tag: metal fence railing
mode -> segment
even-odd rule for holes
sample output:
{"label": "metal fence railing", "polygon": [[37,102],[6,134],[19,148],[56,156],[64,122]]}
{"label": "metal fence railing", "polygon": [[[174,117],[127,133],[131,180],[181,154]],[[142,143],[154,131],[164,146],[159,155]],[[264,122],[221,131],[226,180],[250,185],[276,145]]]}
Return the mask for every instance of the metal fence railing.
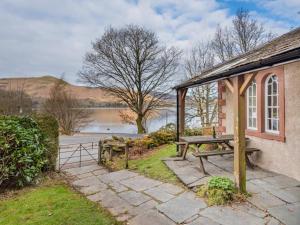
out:
{"label": "metal fence railing", "polygon": [[72,144],[64,145],[60,145],[59,148],[59,155],[58,160],[59,170],[64,169],[75,167],[80,167],[84,165],[88,165],[93,163],[98,162],[98,143],[96,142],[89,142],[87,143]]}

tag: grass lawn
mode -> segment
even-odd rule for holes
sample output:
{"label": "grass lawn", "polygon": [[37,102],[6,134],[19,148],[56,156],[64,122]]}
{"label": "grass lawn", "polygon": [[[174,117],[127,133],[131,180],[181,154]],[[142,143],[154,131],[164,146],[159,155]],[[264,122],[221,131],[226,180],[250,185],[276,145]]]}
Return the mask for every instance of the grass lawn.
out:
{"label": "grass lawn", "polygon": [[[173,172],[167,168],[167,167],[161,160],[161,158],[171,157],[176,155],[176,146],[174,145],[166,145],[161,147],[144,156],[143,157],[142,155],[140,159],[129,160],[129,169],[132,170],[136,171],[142,174],[151,178],[171,183],[180,184],[180,182]],[[111,166],[112,168],[117,170],[122,169],[124,169],[124,159],[113,159],[115,160],[113,164]]]}
{"label": "grass lawn", "polygon": [[88,225],[96,224],[101,225],[105,225],[122,224],[115,221],[115,219],[107,212],[96,204],[91,202],[62,183],[57,183],[53,183],[32,188],[26,188],[17,192],[16,194],[11,197],[0,199],[0,224],[11,225],[20,225],[18,224],[26,225],[30,224],[43,225]]}

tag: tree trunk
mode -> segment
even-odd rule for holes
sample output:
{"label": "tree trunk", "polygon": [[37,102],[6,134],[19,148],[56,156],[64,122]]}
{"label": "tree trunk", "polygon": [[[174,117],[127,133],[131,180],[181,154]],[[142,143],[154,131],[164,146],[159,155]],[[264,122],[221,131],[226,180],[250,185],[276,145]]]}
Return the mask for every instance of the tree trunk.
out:
{"label": "tree trunk", "polygon": [[138,130],[138,134],[142,134],[146,133],[146,131],[143,125],[143,117],[142,115],[138,115],[137,120],[136,118],[136,122]]}

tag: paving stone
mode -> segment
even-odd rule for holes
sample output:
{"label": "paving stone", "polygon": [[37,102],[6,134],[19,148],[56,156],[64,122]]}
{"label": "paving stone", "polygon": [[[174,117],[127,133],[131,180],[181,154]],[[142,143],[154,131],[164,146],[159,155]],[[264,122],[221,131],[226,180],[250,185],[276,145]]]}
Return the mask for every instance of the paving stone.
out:
{"label": "paving stone", "polygon": [[200,212],[201,215],[223,225],[239,225],[243,224],[252,225],[264,225],[265,223],[264,219],[247,213],[240,210],[232,209],[231,207],[227,206],[215,206],[207,208]]}
{"label": "paving stone", "polygon": [[249,193],[253,194],[263,192],[265,191],[265,189],[261,187],[256,184],[252,183],[251,181],[247,181],[246,184],[246,188]]}
{"label": "paving stone", "polygon": [[175,195],[170,194],[161,188],[159,187],[158,187],[144,191],[147,195],[149,195],[157,200],[161,201],[162,202],[166,202],[175,197]]}
{"label": "paving stone", "polygon": [[274,218],[269,216],[270,217],[266,217],[265,220],[265,224],[268,225],[281,225],[281,222]]}
{"label": "paving stone", "polygon": [[159,188],[160,188],[164,190],[168,193],[174,195],[176,195],[184,191],[184,189],[178,186],[172,184],[166,183],[164,183],[156,187]]}
{"label": "paving stone", "polygon": [[89,172],[95,171],[96,170],[103,169],[103,167],[101,167],[98,165],[88,165],[90,166],[75,167],[77,168],[66,169],[65,172],[67,172],[69,174],[74,175],[78,175],[83,174]]}
{"label": "paving stone", "polygon": [[197,181],[206,176],[198,169],[191,167],[181,167],[174,171],[177,176],[184,184],[188,185]]}
{"label": "paving stone", "polygon": [[186,224],[191,222],[198,218],[200,215],[198,214],[196,214],[194,215],[183,222],[183,224]]}
{"label": "paving stone", "polygon": [[265,210],[269,208],[285,204],[285,202],[284,202],[278,198],[269,193],[265,192],[260,192],[262,193],[254,194],[247,200],[257,207],[263,210]]}
{"label": "paving stone", "polygon": [[206,176],[188,185],[189,188],[192,188],[200,186],[207,184],[208,180],[212,177],[210,176]]}
{"label": "paving stone", "polygon": [[202,217],[199,217],[191,222],[185,224],[188,225],[220,225],[220,224],[208,218],[204,217],[200,216]]}
{"label": "paving stone", "polygon": [[244,203],[234,204],[231,206],[233,209],[242,211],[248,214],[254,215],[254,216],[262,218],[266,217],[266,212],[261,210],[247,202],[242,202]]}
{"label": "paving stone", "polygon": [[101,200],[103,196],[102,193],[98,192],[98,193],[91,195],[87,196],[88,199],[94,202],[97,202]]}
{"label": "paving stone", "polygon": [[121,170],[119,171],[113,172],[106,174],[98,176],[99,179],[103,181],[103,182],[108,184],[111,183],[120,181],[126,179],[134,177],[138,175],[139,174],[126,170]]}
{"label": "paving stone", "polygon": [[270,190],[271,193],[282,200],[283,200],[289,203],[293,203],[300,202],[300,187],[293,187],[289,188],[276,190]]}
{"label": "paving stone", "polygon": [[94,194],[101,191],[102,190],[106,189],[107,187],[108,186],[103,183],[98,183],[100,184],[97,184],[85,187],[80,188],[80,192],[84,194],[85,195],[89,195]]}
{"label": "paving stone", "polygon": [[109,172],[105,169],[102,169],[94,171],[92,173],[97,176],[100,175],[106,174]]}
{"label": "paving stone", "polygon": [[137,207],[133,207],[128,213],[132,215],[136,215],[144,213],[149,210],[152,209],[156,208],[156,207],[158,204],[159,203],[153,200],[149,200],[151,201],[148,201],[144,203],[143,203]]}
{"label": "paving stone", "polygon": [[110,183],[109,185],[114,191],[118,193],[120,192],[127,191],[128,189],[128,188],[118,182],[112,182],[114,183]]}
{"label": "paving stone", "polygon": [[136,191],[144,191],[144,190],[152,188],[161,184],[163,183],[156,180],[150,179],[143,176],[135,176],[135,177],[120,181],[120,183]]}
{"label": "paving stone", "polygon": [[99,184],[99,185],[103,184],[96,176],[93,176],[85,178],[77,180],[76,180],[72,183],[74,186],[85,187],[94,185]]}
{"label": "paving stone", "polygon": [[298,181],[294,179],[283,175],[279,175],[279,176],[268,177],[263,179],[265,181],[269,183],[276,188],[286,188],[291,187],[300,186],[300,181]]}
{"label": "paving stone", "polygon": [[120,197],[125,200],[132,205],[137,206],[147,201],[151,200],[152,199],[148,196],[142,193],[133,191],[127,191],[119,194]]}
{"label": "paving stone", "polygon": [[259,188],[263,189],[265,191],[269,191],[273,189],[278,190],[278,188],[277,188],[273,185],[262,179],[255,179],[248,181],[249,184],[253,184]]}
{"label": "paving stone", "polygon": [[130,220],[129,220],[128,224],[131,225],[175,225],[175,223],[168,218],[163,215],[155,210],[149,210],[144,213],[137,216]]}
{"label": "paving stone", "polygon": [[300,203],[295,203],[297,204],[290,204],[283,206],[279,206],[271,208],[268,210],[272,216],[273,216],[278,219],[282,222],[287,225],[299,225],[300,219]]}
{"label": "paving stone", "polygon": [[264,178],[271,177],[275,176],[276,174],[272,172],[263,170],[257,167],[253,168],[255,169],[247,169],[246,173],[247,175],[247,180],[256,179],[260,179]]}
{"label": "paving stone", "polygon": [[123,214],[116,217],[117,222],[118,221],[121,222],[128,221],[132,216],[128,214]]}
{"label": "paving stone", "polygon": [[186,192],[167,202],[157,206],[157,209],[171,219],[177,223],[181,223],[195,215],[198,214],[199,210],[206,207],[207,206],[205,202],[201,199],[195,197],[194,193],[190,192]]}
{"label": "paving stone", "polygon": [[92,176],[94,176],[93,173],[90,172],[86,173],[77,175],[78,178],[81,179],[86,178]]}
{"label": "paving stone", "polygon": [[127,202],[119,197],[116,193],[110,190],[109,191],[103,192],[101,197],[99,197],[101,201],[101,205],[109,210],[114,216],[122,214],[127,213],[131,210],[132,210],[132,206]]}

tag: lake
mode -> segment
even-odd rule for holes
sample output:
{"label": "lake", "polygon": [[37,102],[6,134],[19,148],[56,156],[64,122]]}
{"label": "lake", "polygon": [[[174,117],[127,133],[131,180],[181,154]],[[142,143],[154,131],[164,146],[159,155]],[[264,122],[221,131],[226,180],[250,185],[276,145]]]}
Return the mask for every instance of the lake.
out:
{"label": "lake", "polygon": [[[133,134],[137,133],[137,129],[135,124],[129,124],[123,122],[121,116],[120,118],[120,113],[124,112],[128,109],[124,108],[94,108],[88,109],[89,115],[89,121],[84,127],[80,128],[80,132],[105,133],[128,133]],[[158,130],[160,127],[164,126],[169,123],[176,123],[176,111],[175,107],[173,108],[165,108],[159,109],[155,115],[150,119],[147,120],[146,127],[147,131],[150,132]]]}

